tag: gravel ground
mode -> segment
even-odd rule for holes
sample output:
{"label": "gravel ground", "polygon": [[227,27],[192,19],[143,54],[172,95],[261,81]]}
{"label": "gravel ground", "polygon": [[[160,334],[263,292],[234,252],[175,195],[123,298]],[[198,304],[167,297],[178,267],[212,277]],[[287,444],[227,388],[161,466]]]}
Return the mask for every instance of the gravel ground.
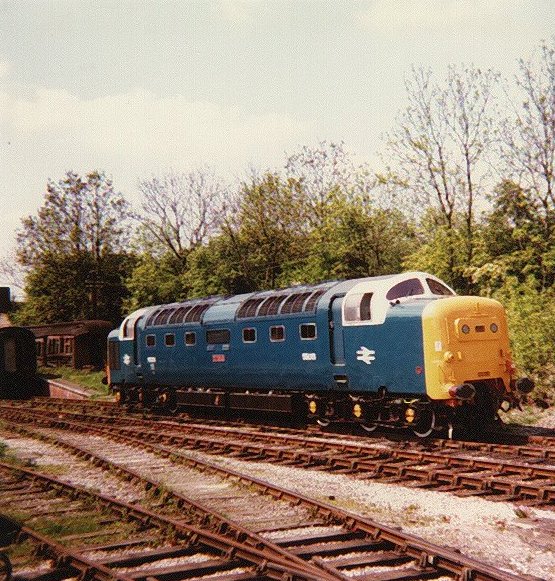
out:
{"label": "gravel ground", "polygon": [[539,410],[538,413],[539,418],[534,425],[538,427],[541,427],[555,429],[555,406],[546,410]]}
{"label": "gravel ground", "polygon": [[546,532],[540,519],[547,519],[555,528],[555,512],[516,506],[510,503],[489,501],[476,497],[459,498],[450,494],[375,482],[358,481],[348,476],[329,474],[290,467],[220,458],[196,452],[192,455],[228,466],[292,490],[403,530],[434,543],[458,549],[464,554],[515,574],[533,575],[555,581],[555,534]]}
{"label": "gravel ground", "polygon": [[526,406],[522,411],[516,410],[512,410],[506,414],[501,414],[501,418],[506,422],[509,422],[537,427],[555,429],[555,405],[554,405],[546,409],[542,409],[534,406]]}
{"label": "gravel ground", "polygon": [[[462,553],[516,574],[527,574],[555,581],[555,513],[501,502],[496,503],[476,497],[458,498],[450,494],[423,490],[392,484],[359,481],[347,476],[329,474],[289,467],[230,459],[194,452],[186,452],[190,456],[215,461],[306,495],[403,530],[435,543],[459,549]],[[0,441],[4,441],[17,455],[41,466],[75,464],[75,458],[54,447],[26,438],[0,433]],[[122,497],[122,483],[116,478],[104,472],[92,481],[82,482],[74,470],[70,480],[117,496]],[[549,534],[542,527],[542,522],[548,522],[554,527]],[[126,490],[124,495],[129,502],[133,494]]]}

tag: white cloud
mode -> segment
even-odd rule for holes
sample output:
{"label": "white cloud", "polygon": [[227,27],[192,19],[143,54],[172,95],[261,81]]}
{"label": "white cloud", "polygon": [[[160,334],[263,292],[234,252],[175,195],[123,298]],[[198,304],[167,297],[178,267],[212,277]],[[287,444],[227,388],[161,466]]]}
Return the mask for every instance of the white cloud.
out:
{"label": "white cloud", "polygon": [[250,163],[250,154],[274,150],[276,146],[286,147],[292,140],[298,142],[306,132],[306,124],[285,114],[271,113],[254,115],[239,109],[202,101],[192,102],[179,95],[161,97],[139,89],[128,93],[83,100],[65,91],[38,89],[31,98],[19,98],[0,93],[0,99],[4,112],[3,129],[15,143],[51,140],[59,145],[65,143],[71,146],[53,153],[58,157],[66,156],[66,163],[70,165],[80,151],[109,160],[111,156],[144,161],[145,171],[153,164],[186,164],[224,162],[225,166]]}
{"label": "white cloud", "polygon": [[[360,20],[363,25],[372,30],[384,32],[393,30],[406,29],[412,31],[426,29],[444,29],[459,28],[459,35],[462,27],[474,24],[483,25],[484,21],[498,23],[501,27],[506,20],[506,15],[518,7],[518,2],[514,0],[455,0],[376,0],[369,8],[361,13]],[[467,30],[470,35],[472,30]]]}
{"label": "white cloud", "polygon": [[90,99],[82,99],[66,91],[41,88],[23,96],[0,91],[0,173],[0,247],[5,248],[13,245],[14,233],[21,216],[35,213],[43,201],[43,195],[48,178],[60,180],[68,169],[82,173],[96,169],[103,170],[114,178],[114,185],[132,201],[136,199],[137,180],[173,168],[178,171],[186,171],[201,166],[209,166],[225,176],[243,174],[251,165],[265,169],[283,163],[285,151],[290,151],[311,138],[309,126],[303,121],[278,112],[253,114],[246,110],[211,102],[191,101],[180,95],[162,97],[140,89],[120,94]]}
{"label": "white cloud", "polygon": [[0,79],[7,77],[9,73],[11,68],[11,64],[7,61],[2,59],[0,59]]}
{"label": "white cloud", "polygon": [[253,21],[253,9],[259,2],[259,0],[220,0],[215,4],[213,6],[213,12],[222,18],[234,25],[241,25],[249,23]]}

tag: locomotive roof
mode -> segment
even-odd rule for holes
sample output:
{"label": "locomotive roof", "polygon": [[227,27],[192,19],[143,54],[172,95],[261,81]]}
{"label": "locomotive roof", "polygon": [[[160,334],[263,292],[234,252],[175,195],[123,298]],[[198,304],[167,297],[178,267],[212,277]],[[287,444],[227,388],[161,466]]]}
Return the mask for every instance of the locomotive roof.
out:
{"label": "locomotive roof", "polygon": [[146,327],[170,324],[193,323],[213,323],[231,320],[299,313],[314,313],[320,300],[362,289],[384,294],[391,285],[410,278],[432,278],[442,282],[434,276],[421,272],[407,272],[405,273],[361,278],[342,281],[331,281],[310,285],[298,285],[280,289],[260,291],[229,296],[215,296],[199,298],[141,309],[130,315],[123,323],[134,321],[143,316]]}

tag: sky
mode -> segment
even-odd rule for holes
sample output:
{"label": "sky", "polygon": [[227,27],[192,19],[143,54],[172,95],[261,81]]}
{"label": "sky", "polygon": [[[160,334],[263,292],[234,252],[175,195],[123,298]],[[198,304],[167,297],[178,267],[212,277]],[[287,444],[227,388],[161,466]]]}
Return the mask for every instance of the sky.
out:
{"label": "sky", "polygon": [[357,160],[377,169],[384,135],[394,127],[396,116],[406,104],[404,81],[413,65],[429,67],[441,79],[450,64],[472,64],[483,69],[494,68],[509,80],[518,73],[518,58],[529,58],[543,40],[549,40],[555,32],[555,2],[551,0],[181,0],[0,0],[0,258],[15,249],[15,232],[24,216],[35,214],[42,203],[47,179],[60,180],[68,169],[83,174],[98,169],[112,177],[116,188],[132,203],[139,203],[137,181],[172,170],[185,172],[207,166],[228,181],[239,178],[252,167],[262,170],[282,167],[286,157],[304,145],[315,146],[321,141],[342,141]]}

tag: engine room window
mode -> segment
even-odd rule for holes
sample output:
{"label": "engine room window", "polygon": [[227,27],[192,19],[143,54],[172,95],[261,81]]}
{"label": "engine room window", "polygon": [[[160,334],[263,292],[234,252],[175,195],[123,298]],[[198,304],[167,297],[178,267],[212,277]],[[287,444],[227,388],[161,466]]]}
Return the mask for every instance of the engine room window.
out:
{"label": "engine room window", "polygon": [[355,294],[347,295],[344,307],[344,316],[346,321],[350,322],[371,321],[371,302],[373,293],[368,293],[360,294]]}
{"label": "engine room window", "polygon": [[252,328],[247,328],[243,329],[243,342],[248,343],[252,343],[256,342],[256,329]]}
{"label": "engine room window", "polygon": [[149,347],[154,347],[156,344],[156,339],[155,335],[147,335],[146,338],[146,346]]}
{"label": "engine room window", "polygon": [[186,332],[185,335],[185,345],[188,346],[194,346],[196,343],[196,333],[194,332]]}
{"label": "engine room window", "polygon": [[386,295],[387,300],[392,300],[424,294],[424,289],[422,284],[419,279],[414,278],[409,280],[403,281],[395,285],[390,289]]}
{"label": "engine room window", "polygon": [[273,326],[271,327],[270,328],[270,340],[273,342],[285,341],[285,330],[284,326]]}
{"label": "engine room window", "polygon": [[433,279],[427,278],[426,281],[433,295],[448,296],[452,296],[453,292],[448,288],[444,285],[437,281]]}
{"label": "engine room window", "polygon": [[316,331],[316,324],[312,323],[306,324],[300,324],[300,335],[301,339],[306,340],[311,340],[316,339],[317,334]]}
{"label": "engine room window", "polygon": [[173,334],[166,334],[165,337],[165,345],[169,347],[174,346],[175,346],[175,334],[171,333]]}
{"label": "engine room window", "polygon": [[207,344],[230,344],[230,330],[226,329],[218,329],[216,330],[210,330],[206,332],[206,340]]}

